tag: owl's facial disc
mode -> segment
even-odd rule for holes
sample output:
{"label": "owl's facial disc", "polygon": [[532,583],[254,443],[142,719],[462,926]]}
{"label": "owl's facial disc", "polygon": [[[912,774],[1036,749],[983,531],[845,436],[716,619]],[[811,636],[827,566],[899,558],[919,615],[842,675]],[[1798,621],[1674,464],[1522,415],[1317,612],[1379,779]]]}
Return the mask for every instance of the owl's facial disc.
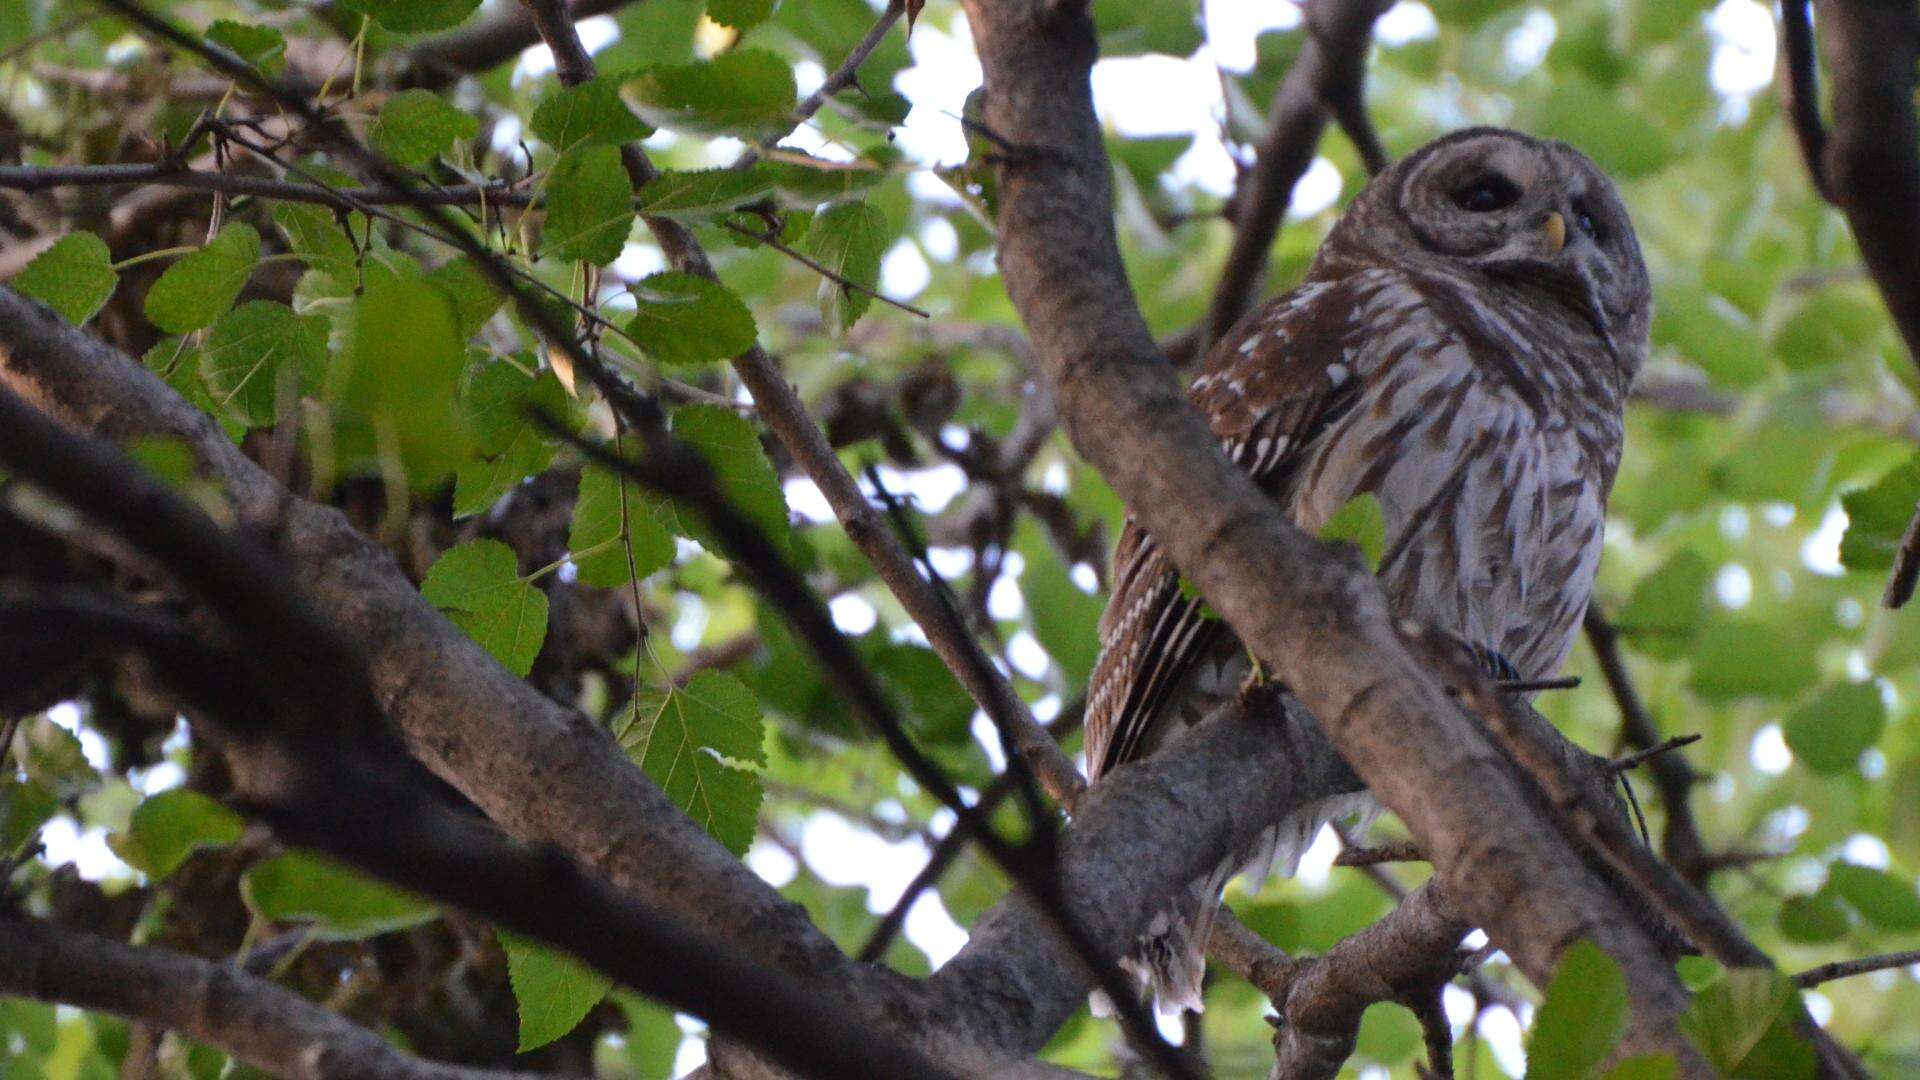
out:
{"label": "owl's facial disc", "polygon": [[1603,175],[1572,149],[1505,132],[1472,133],[1439,146],[1412,166],[1400,190],[1399,213],[1419,244],[1435,255],[1500,281],[1541,290],[1562,303],[1593,328],[1609,350],[1618,353],[1616,335],[1631,306],[1623,300],[1625,271],[1638,266],[1637,248],[1625,212]]}

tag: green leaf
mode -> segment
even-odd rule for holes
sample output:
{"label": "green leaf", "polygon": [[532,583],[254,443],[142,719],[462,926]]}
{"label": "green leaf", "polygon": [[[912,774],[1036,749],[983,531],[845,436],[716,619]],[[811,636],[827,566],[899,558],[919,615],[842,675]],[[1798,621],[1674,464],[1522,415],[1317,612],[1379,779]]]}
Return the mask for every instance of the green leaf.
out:
{"label": "green leaf", "polygon": [[315,205],[286,202],[274,206],[273,218],[286,238],[289,249],[314,269],[337,275],[352,270],[357,260],[356,250],[338,221],[330,211]]}
{"label": "green leaf", "polygon": [[519,1017],[518,1053],[526,1053],[570,1033],[613,987],[612,979],[571,956],[542,943],[502,930],[497,936],[507,956],[509,978]]}
{"label": "green leaf", "polygon": [[624,85],[624,96],[641,117],[657,127],[703,135],[732,135],[749,141],[782,135],[792,126],[797,94],[791,66],[786,59],[762,49],[744,48],[720,54],[709,61],[654,67]]}
{"label": "green leaf", "polygon": [[472,423],[482,458],[462,461],[457,469],[454,502],[455,517],[465,517],[487,510],[521,482],[551,466],[556,449],[555,444],[531,417],[536,412],[561,419],[567,416],[567,395],[552,371],[546,369],[531,376],[515,364],[499,358],[488,358],[471,368],[461,400]]}
{"label": "green leaf", "polygon": [[278,922],[312,921],[321,937],[336,940],[351,940],[404,929],[427,922],[437,915],[436,907],[426,900],[365,877],[357,871],[317,855],[296,850],[255,863],[241,878],[241,893],[249,909],[261,918]]}
{"label": "green leaf", "polygon": [[877,287],[881,260],[890,237],[886,217],[863,201],[837,203],[816,215],[805,238],[810,255],[838,279],[824,277],[819,286],[819,298],[823,317],[829,330],[836,333],[852,326],[871,305],[870,291]]}
{"label": "green leaf", "polygon": [[371,281],[353,306],[348,347],[337,352],[328,383],[331,395],[386,430],[410,478],[423,490],[441,481],[470,450],[472,437],[465,411],[456,404],[457,383],[467,360],[458,312],[445,290],[425,280],[392,277]]}
{"label": "green leaf", "polygon": [[1675,154],[1672,140],[1641,111],[1627,107],[1622,102],[1593,83],[1575,75],[1555,80],[1551,89],[1536,104],[1526,129],[1540,135],[1564,140],[1580,148],[1610,175],[1624,180],[1644,176],[1663,168]]}
{"label": "green leaf", "polygon": [[1884,310],[1864,285],[1858,288],[1831,288],[1796,294],[1784,292],[1775,313],[1783,311],[1769,338],[1775,355],[1790,369],[1808,369],[1867,354],[1888,325]]}
{"label": "green leaf", "polygon": [[716,23],[742,30],[752,27],[766,20],[773,12],[777,0],[708,0],[707,11],[709,18]]}
{"label": "green leaf", "polygon": [[462,340],[469,338],[500,308],[505,298],[470,258],[461,258],[448,261],[427,274],[426,279],[446,293],[454,306]]}
{"label": "green leaf", "polygon": [[745,853],[753,838],[763,790],[757,773],[728,764],[728,759],[759,765],[765,764],[763,723],[759,703],[750,690],[733,675],[708,669],[697,674],[684,688],[646,689],[632,707],[613,723],[613,731],[623,747],[672,800],[737,856]]}
{"label": "green leaf", "polygon": [[102,308],[119,282],[108,247],[98,236],[86,231],[75,231],[64,236],[38,255],[6,284],[23,296],[45,303],[73,325],[82,325]]}
{"label": "green leaf", "polygon": [[672,1011],[634,994],[616,993],[615,1000],[626,1016],[628,1024],[623,1057],[630,1074],[637,1080],[670,1080],[675,1074],[673,1066],[683,1035],[675,1021]]}
{"label": "green leaf", "polygon": [[230,222],[203,248],[185,256],[168,268],[149,290],[145,300],[145,312],[149,320],[168,333],[183,333],[208,327],[233,305],[260,259],[261,237],[251,226],[241,222]]}
{"label": "green leaf", "polygon": [[635,216],[631,204],[631,187],[617,147],[593,145],[566,152],[554,163],[547,191],[547,215],[542,245],[543,254],[561,259],[585,261],[603,267],[618,257],[631,230]]}
{"label": "green leaf", "polygon": [[424,33],[452,28],[460,23],[479,6],[480,0],[340,0],[339,6],[347,10],[369,16],[386,29],[406,33]]}
{"label": "green leaf", "polygon": [[637,302],[636,311],[626,330],[653,359],[664,364],[695,364],[732,358],[748,351],[757,340],[757,328],[751,312],[735,294],[718,282],[690,274],[668,271],[650,275],[629,287]]}
{"label": "green leaf", "polygon": [[1625,978],[1617,962],[1589,941],[1579,940],[1563,952],[1536,1016],[1527,1050],[1526,1080],[1581,1080],[1597,1071],[1610,1055],[1624,1031],[1628,1005]]}
{"label": "green leaf", "polygon": [[236,813],[203,794],[185,789],[173,789],[147,798],[133,811],[127,832],[116,839],[114,850],[124,860],[156,880],[169,877],[194,850],[227,846],[240,839],[246,825]]}
{"label": "green leaf", "polygon": [[[1677,1025],[1721,1075],[1736,1077],[1813,1077],[1812,1051],[1792,1030],[1793,1020],[1802,1012],[1792,980],[1774,969],[1742,968],[1729,971],[1725,977],[1698,993],[1688,1011],[1680,1017]],[[1804,1069],[1793,1068],[1796,1062],[1804,1064]]]}
{"label": "green leaf", "polygon": [[773,190],[775,171],[761,163],[747,169],[718,168],[687,171],[663,170],[639,190],[638,207],[642,214],[686,220],[700,220],[718,216],[763,197]]}
{"label": "green leaf", "polygon": [[281,61],[287,45],[284,35],[277,29],[220,18],[210,25],[205,36],[209,42],[224,47],[251,65],[269,74],[276,74],[283,65]]}
{"label": "green leaf", "polygon": [[1696,693],[1709,702],[1725,702],[1745,697],[1776,698],[1792,696],[1813,683],[1819,676],[1817,661],[1799,641],[1784,640],[1779,627],[1756,619],[1736,616],[1716,619],[1701,636],[1693,657],[1692,686]]}
{"label": "green leaf", "polygon": [[1360,549],[1369,568],[1377,571],[1384,552],[1385,532],[1384,514],[1378,499],[1371,493],[1362,493],[1346,503],[1332,514],[1321,527],[1319,535],[1322,540],[1352,543]]}
{"label": "green leaf", "polygon": [[[0,860],[15,855],[36,836],[40,827],[53,817],[59,807],[58,798],[45,787],[31,779],[23,780],[8,775],[0,779]],[[0,754],[4,754],[7,748],[0,745]]]}
{"label": "green leaf", "polygon": [[[585,585],[606,588],[621,587],[637,577],[642,579],[671,563],[677,550],[674,537],[655,515],[638,487],[600,467],[584,469],[572,518],[568,548],[578,569],[578,580]],[[629,537],[629,543],[620,543],[622,536]]]}
{"label": "green leaf", "polygon": [[546,595],[518,573],[518,561],[512,549],[497,540],[483,539],[462,544],[445,552],[430,569],[421,587],[422,594],[512,672],[523,677],[529,672],[546,636],[548,607]]}
{"label": "green leaf", "polygon": [[1193,4],[1161,0],[1093,0],[1092,13],[1103,58],[1157,53],[1178,57],[1190,56],[1203,42],[1204,36]]}
{"label": "green leaf", "polygon": [[231,410],[253,427],[275,422],[281,402],[288,403],[320,382],[327,359],[328,329],[326,320],[318,315],[301,316],[284,304],[263,300],[249,302],[224,314],[211,330],[201,353],[199,371],[210,396],[217,405]]}
{"label": "green leaf", "polygon": [[422,166],[435,156],[447,152],[457,141],[475,138],[480,126],[477,117],[453,107],[438,93],[423,89],[408,89],[395,94],[382,106],[369,135],[373,148],[397,162],[412,167]]}
{"label": "green leaf", "polygon": [[1816,772],[1829,773],[1850,772],[1856,768],[1861,754],[1878,742],[1886,719],[1885,708],[1878,687],[1871,683],[1848,683],[1830,687],[1814,700],[1791,714],[1784,724],[1785,741],[1795,756]]}
{"label": "green leaf", "polygon": [[653,134],[652,129],[633,114],[620,97],[620,78],[604,75],[574,86],[559,88],[543,99],[532,114],[529,127],[538,138],[562,152],[584,145],[619,145],[644,139]]}
{"label": "green leaf", "polygon": [[1816,944],[1834,941],[1844,937],[1851,928],[1851,920],[1846,910],[1830,891],[1824,889],[1817,893],[1790,897],[1783,902],[1776,921],[1783,936],[1791,941],[1806,944]]}
{"label": "green leaf", "polygon": [[1637,649],[1650,655],[1668,659],[1679,658],[1698,634],[1712,568],[1692,548],[1683,548],[1665,564],[1641,580],[1635,587],[1628,602],[1615,613],[1615,623]]}
{"label": "green leaf", "polygon": [[1650,1054],[1625,1059],[1604,1074],[1603,1080],[1677,1080],[1679,1075],[1677,1060],[1671,1054]]}
{"label": "green leaf", "polygon": [[[733,507],[784,547],[792,543],[788,509],[778,476],[752,424],[732,410],[717,406],[700,404],[680,407],[672,415],[672,433],[698,450],[713,469],[719,487]],[[693,537],[714,552],[724,554],[696,513],[680,513],[677,518],[698,534]]]}
{"label": "green leaf", "polygon": [[1869,923],[1884,930],[1899,932],[1920,930],[1920,895],[1916,894],[1913,882],[1895,877],[1881,870],[1844,863],[1835,863],[1829,867],[1827,889],[1845,900]]}
{"label": "green leaf", "polygon": [[1901,539],[1910,520],[1920,506],[1920,454],[1866,487],[1844,493],[1840,502],[1848,517],[1848,524],[1841,543],[1840,560],[1847,569],[1859,571],[1884,571],[1891,568]]}
{"label": "green leaf", "polygon": [[1033,519],[1025,519],[1016,528],[1015,547],[1024,562],[1019,583],[1035,637],[1059,667],[1061,677],[1068,685],[1083,685],[1090,674],[1099,650],[1098,620],[1106,602],[1101,595],[1088,593],[1072,580],[1070,569],[1042,528]]}

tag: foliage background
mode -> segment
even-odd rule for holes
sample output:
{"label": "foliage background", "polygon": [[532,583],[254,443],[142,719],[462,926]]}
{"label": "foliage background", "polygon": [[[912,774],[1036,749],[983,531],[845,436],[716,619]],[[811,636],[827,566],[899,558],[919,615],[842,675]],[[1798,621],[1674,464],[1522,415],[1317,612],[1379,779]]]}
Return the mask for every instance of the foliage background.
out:
{"label": "foliage background", "polygon": [[[1572,0],[1549,9],[1512,0],[1431,0],[1390,11],[1368,71],[1369,106],[1392,153],[1467,123],[1507,124],[1575,142],[1620,181],[1656,281],[1655,359],[1634,407],[1598,593],[1661,732],[1703,736],[1683,753],[1703,777],[1692,798],[1718,896],[1786,969],[1920,945],[1919,622],[1878,607],[1882,573],[1920,485],[1914,376],[1838,215],[1816,198],[1770,91],[1771,16],[1752,0]],[[732,297],[653,275],[664,262],[629,216],[611,144],[637,133],[612,84],[662,129],[646,143],[662,166],[688,171],[726,164],[837,64],[877,15],[860,0],[644,0],[588,24],[608,96],[562,100],[541,52],[435,89],[395,92],[392,59],[416,39],[394,27],[440,30],[495,13],[411,0],[361,4],[170,3],[167,14],[277,73],[367,65],[332,88],[348,126],[440,183],[521,177],[551,200],[547,216],[489,213],[488,233],[538,277],[628,329],[603,345],[645,381],[665,375],[698,391],[674,416],[752,513],[781,531],[942,762],[973,790],[990,782],[998,744],[803,479],[736,414],[727,357],[755,327],[855,468],[911,499],[916,528],[1043,720],[1070,708],[1092,664],[1107,552],[1122,508],[1057,436],[1009,484],[980,465],[1022,416],[1018,323],[995,275],[989,213],[958,114],[978,77],[957,5],[934,0],[860,68],[860,85],[795,135],[750,187],[689,209]],[[509,666],[608,724],[671,796],[854,948],[952,822],[869,743],[776,622],[672,508],[587,470],[515,417],[529,399],[598,423],[445,246],[313,207],[154,189],[80,188],[0,197],[12,279],[165,373],[263,459],[298,431],[301,483],[387,542],[432,599]],[[666,1077],[699,1060],[698,1031],[543,951],[257,840],[221,805],[223,770],[125,677],[20,719],[0,781],[0,849],[26,908],[78,925],[248,963],[434,1057]],[[1098,0],[1104,57],[1095,80],[1117,170],[1121,238],[1140,301],[1157,333],[1172,337],[1203,319],[1231,233],[1219,213],[1302,34],[1290,7]],[[68,0],[0,0],[0,156],[24,165],[155,160],[207,109],[256,113],[237,97],[183,92],[206,72]],[[156,1053],[161,1076],[236,1073],[213,1052],[68,1009],[0,1000],[0,1073],[48,1077],[116,1075],[131,1046]],[[1232,897],[1245,921],[1289,951],[1319,952],[1387,910],[1391,895],[1362,871],[1333,868],[1327,839],[1299,878]],[[1911,968],[1831,983],[1808,995],[1814,1014],[1883,1076],[1920,1074],[1920,987]],[[1535,999],[1495,956],[1473,989],[1450,994],[1463,1075],[1517,1074]],[[916,907],[888,961],[914,974],[945,958],[1005,883],[969,855]],[[1328,136],[1275,251],[1274,283],[1294,281],[1366,171],[1343,137]],[[1259,994],[1218,976],[1199,1036],[1222,1076],[1259,1075],[1271,1058]],[[1584,646],[1570,665],[1585,685],[1546,698],[1548,715],[1585,747],[1618,748],[1621,716]],[[1397,1005],[1370,1011],[1352,1068],[1411,1075],[1419,1029]],[[931,318],[880,305],[741,233],[767,222],[725,210],[770,196],[793,247]],[[1080,1068],[1117,1069],[1113,1029],[1080,1016],[1047,1055]],[[149,445],[142,461],[191,485],[167,446]],[[1640,783],[1656,836],[1666,808]]]}

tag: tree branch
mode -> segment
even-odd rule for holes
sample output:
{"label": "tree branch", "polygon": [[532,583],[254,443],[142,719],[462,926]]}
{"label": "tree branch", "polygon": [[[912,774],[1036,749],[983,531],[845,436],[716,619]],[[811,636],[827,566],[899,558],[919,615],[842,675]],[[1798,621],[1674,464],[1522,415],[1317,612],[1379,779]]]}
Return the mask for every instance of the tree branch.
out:
{"label": "tree branch", "polygon": [[109,939],[63,929],[42,921],[0,917],[0,993],[100,1010],[175,1030],[263,1071],[300,1080],[530,1080],[535,1074],[465,1067],[426,1061],[401,1053],[381,1037],[270,982],[217,963],[158,948],[129,946]]}
{"label": "tree branch", "polygon": [[[1269,671],[1294,689],[1375,794],[1406,822],[1465,917],[1482,926],[1531,978],[1544,983],[1564,945],[1586,936],[1620,961],[1634,993],[1629,1047],[1671,1052],[1697,1067],[1698,1059],[1673,1024],[1688,998],[1657,946],[1612,891],[1546,819],[1530,787],[1431,673],[1430,647],[1405,639],[1370,573],[1300,533],[1226,456],[1185,401],[1133,302],[1114,237],[1107,167],[1086,77],[1095,53],[1092,28],[1081,7],[1012,0],[973,0],[966,6],[986,74],[988,124],[1010,148],[1001,166],[1000,242],[1003,273],[1074,443]],[[1479,683],[1469,670],[1457,682]]]}
{"label": "tree branch", "polygon": [[1830,981],[1878,971],[1920,965],[1920,950],[1867,957],[1831,963],[1810,969],[1794,976],[1794,981],[1800,988],[1808,988]]}
{"label": "tree branch", "polygon": [[193,169],[173,161],[146,163],[121,163],[75,166],[0,166],[0,188],[31,192],[63,187],[121,186],[163,186],[349,208],[356,202],[371,205],[413,205],[422,201],[443,205],[482,204],[526,206],[532,203],[531,193],[515,190],[505,182],[401,190],[381,187],[329,188],[321,185],[295,183],[244,174]]}

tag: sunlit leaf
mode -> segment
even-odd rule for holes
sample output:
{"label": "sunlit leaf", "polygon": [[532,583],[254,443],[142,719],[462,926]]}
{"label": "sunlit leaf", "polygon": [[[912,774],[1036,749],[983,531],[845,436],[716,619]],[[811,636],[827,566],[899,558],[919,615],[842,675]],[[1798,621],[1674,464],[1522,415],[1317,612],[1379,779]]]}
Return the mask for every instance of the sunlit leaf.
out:
{"label": "sunlit leaf", "polygon": [[518,1052],[526,1053],[568,1034],[608,994],[613,980],[573,957],[537,941],[501,930],[497,936],[507,956],[509,979],[519,1019]]}
{"label": "sunlit leaf", "polygon": [[669,798],[736,854],[743,854],[753,838],[763,789],[757,774],[729,763],[765,764],[760,704],[738,678],[720,671],[702,671],[684,687],[647,688],[631,710],[614,724],[614,735]]}

